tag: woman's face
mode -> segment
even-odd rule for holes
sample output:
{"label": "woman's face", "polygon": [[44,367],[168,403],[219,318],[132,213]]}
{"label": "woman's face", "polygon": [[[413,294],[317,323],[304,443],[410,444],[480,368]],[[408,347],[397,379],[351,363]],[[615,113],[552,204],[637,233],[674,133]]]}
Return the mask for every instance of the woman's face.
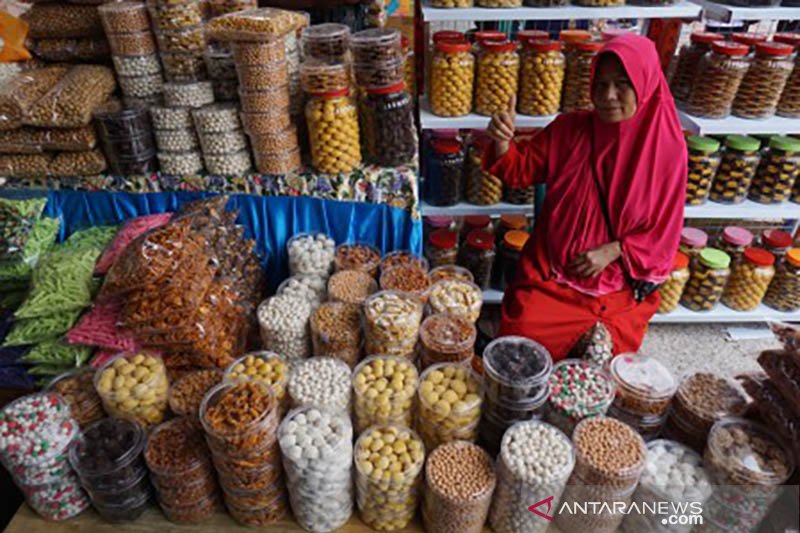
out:
{"label": "woman's face", "polygon": [[633,86],[621,62],[615,54],[605,53],[599,58],[596,68],[594,83],[592,89],[592,100],[598,115],[603,122],[613,123],[620,122],[630,118],[634,115],[637,109],[637,96]]}

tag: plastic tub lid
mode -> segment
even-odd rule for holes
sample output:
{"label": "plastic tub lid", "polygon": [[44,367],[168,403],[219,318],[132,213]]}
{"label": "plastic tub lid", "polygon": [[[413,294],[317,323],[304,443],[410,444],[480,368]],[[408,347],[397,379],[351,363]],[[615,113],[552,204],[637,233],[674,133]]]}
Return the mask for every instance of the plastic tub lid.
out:
{"label": "plastic tub lid", "polygon": [[694,248],[702,248],[706,246],[708,242],[708,234],[701,229],[689,227],[684,227],[681,233],[681,243]]}
{"label": "plastic tub lid", "polygon": [[537,342],[527,338],[516,336],[505,336],[496,339],[484,348],[483,359],[484,371],[491,378],[507,386],[514,387],[525,387],[546,381],[553,366],[552,358],[548,350]]}
{"label": "plastic tub lid", "polygon": [[[82,476],[95,477],[101,475],[107,475],[129,465],[139,457],[145,445],[145,433],[139,425],[124,419],[112,418],[105,418],[95,422],[85,429],[82,437],[70,450],[70,461],[73,466]],[[97,441],[105,440],[112,437],[125,440],[125,450],[117,457],[99,457],[96,448]],[[88,456],[109,461],[98,465],[93,469],[86,466],[85,461]]]}
{"label": "plastic tub lid", "polygon": [[718,151],[720,147],[721,143],[717,140],[710,137],[698,136],[691,136],[686,139],[688,148],[693,150],[710,153]]}
{"label": "plastic tub lid", "polygon": [[728,226],[724,228],[722,235],[723,240],[727,243],[736,246],[749,246],[752,242],[754,238],[753,234],[747,229],[737,226]]}
{"label": "plastic tub lid", "polygon": [[446,41],[440,41],[435,44],[435,48],[439,51],[446,53],[463,53],[471,51],[471,45],[464,41]]}
{"label": "plastic tub lid", "polygon": [[446,138],[455,139],[459,137],[459,129],[436,129],[430,130],[432,139],[441,139]]}
{"label": "plastic tub lid", "polygon": [[772,38],[774,42],[788,44],[794,46],[800,45],[800,33],[786,32],[781,32],[779,33],[775,33]]}
{"label": "plastic tub lid", "polygon": [[775,257],[772,253],[760,248],[751,247],[746,249],[743,255],[747,261],[756,266],[761,266],[765,267],[774,265],[775,261]]}
{"label": "plastic tub lid", "polygon": [[484,40],[479,42],[480,49],[490,52],[495,52],[499,53],[506,52],[511,52],[517,50],[518,46],[518,43],[514,41],[504,41]]}
{"label": "plastic tub lid", "polygon": [[516,35],[516,39],[520,41],[539,40],[549,40],[550,36],[549,32],[542,30],[519,30]]}
{"label": "plastic tub lid", "polygon": [[338,23],[323,23],[309,26],[302,31],[302,38],[305,40],[324,40],[346,36],[350,34],[350,29],[347,25]]}
{"label": "plastic tub lid", "polygon": [[766,246],[777,248],[787,248],[791,246],[793,241],[792,236],[787,232],[776,229],[767,229],[762,234],[762,240]]}
{"label": "plastic tub lid", "polygon": [[476,42],[481,43],[485,41],[506,41],[507,37],[505,32],[494,30],[483,30],[475,32],[474,37]]}
{"label": "plastic tub lid", "polygon": [[787,253],[786,258],[790,264],[796,267],[800,267],[800,248],[791,248]]}
{"label": "plastic tub lid", "polygon": [[660,362],[654,358],[647,355],[627,354],[622,354],[612,359],[609,369],[610,374],[619,388],[632,393],[641,398],[649,400],[660,400],[673,397],[677,389],[678,382],[669,370]]}
{"label": "plastic tub lid", "polygon": [[771,137],[769,141],[769,147],[787,152],[796,152],[800,151],[800,139],[792,137],[776,135]]}
{"label": "plastic tub lid", "polygon": [[491,217],[488,215],[471,215],[464,217],[464,225],[469,228],[474,229],[481,229],[485,228],[491,224]]}
{"label": "plastic tub lid", "polygon": [[574,45],[577,50],[588,51],[600,51],[604,45],[604,41],[599,41],[589,40],[587,41],[577,41]]}
{"label": "plastic tub lid", "polygon": [[431,227],[438,228],[446,228],[453,224],[455,218],[448,216],[440,215],[426,216],[425,219]]}
{"label": "plastic tub lid", "polygon": [[454,139],[435,139],[431,141],[431,145],[434,151],[440,154],[455,154],[459,153],[462,149],[462,144],[458,141]]}
{"label": "plastic tub lid", "polygon": [[708,267],[716,269],[724,269],[730,266],[731,259],[729,255],[723,251],[713,248],[705,248],[700,252],[699,257],[701,262]]}
{"label": "plastic tub lid", "polygon": [[446,229],[438,229],[431,233],[429,240],[429,244],[433,247],[439,249],[450,249],[455,248],[459,236],[453,231]]}
{"label": "plastic tub lid", "polygon": [[529,239],[530,236],[528,232],[522,231],[513,230],[508,232],[504,235],[504,244],[510,248],[516,251],[521,251]]}
{"label": "plastic tub lid", "polygon": [[589,31],[576,29],[568,29],[562,30],[559,34],[559,40],[564,42],[571,43],[588,40],[592,39],[592,35]]}
{"label": "plastic tub lid", "polygon": [[681,252],[677,252],[673,265],[673,270],[682,270],[688,268],[690,261],[688,255]]}
{"label": "plastic tub lid", "polygon": [[749,54],[749,47],[746,45],[728,41],[715,41],[712,45],[712,50],[716,53],[731,56],[743,56]]}
{"label": "plastic tub lid", "polygon": [[708,44],[725,39],[724,35],[718,33],[710,32],[693,32],[690,37],[690,40],[695,43],[701,43]]}
{"label": "plastic tub lid", "polygon": [[753,46],[759,43],[765,42],[767,39],[767,34],[751,32],[737,33],[732,33],[731,38],[733,42],[749,46]]}
{"label": "plastic tub lid", "polygon": [[401,35],[399,30],[391,28],[372,28],[354,33],[351,38],[352,47],[366,47],[392,45],[395,41],[399,46]]}
{"label": "plastic tub lid", "polygon": [[477,229],[471,231],[467,236],[466,242],[468,246],[475,249],[484,251],[493,250],[495,247],[495,241],[492,233],[484,230]]}
{"label": "plastic tub lid", "polygon": [[761,42],[755,45],[756,53],[760,55],[773,56],[790,56],[794,51],[794,46],[788,44],[771,42]]}
{"label": "plastic tub lid", "polygon": [[562,44],[560,41],[550,40],[544,40],[529,39],[521,41],[525,47],[535,51],[542,52],[560,51],[562,48]]}
{"label": "plastic tub lid", "polygon": [[500,216],[500,223],[505,227],[515,230],[519,230],[525,228],[527,225],[527,219],[524,215],[514,214],[505,214]]}

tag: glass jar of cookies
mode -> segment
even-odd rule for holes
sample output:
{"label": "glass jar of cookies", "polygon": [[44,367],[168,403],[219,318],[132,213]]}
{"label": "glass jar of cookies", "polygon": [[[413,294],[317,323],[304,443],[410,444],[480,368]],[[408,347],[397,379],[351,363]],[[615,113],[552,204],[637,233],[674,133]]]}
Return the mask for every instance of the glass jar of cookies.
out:
{"label": "glass jar of cookies", "polygon": [[778,265],[776,274],[766,293],[764,300],[764,304],[773,309],[784,312],[792,312],[800,310],[800,249],[796,248],[792,248],[787,252],[785,260]]}
{"label": "glass jar of cookies", "polygon": [[599,41],[578,41],[573,44],[574,50],[567,55],[566,62],[565,78],[563,87],[562,106],[562,112],[570,112],[582,110],[592,110],[593,106],[591,98],[591,80],[593,59],[602,48],[603,44]]}
{"label": "glass jar of cookies", "polygon": [[313,94],[306,105],[305,114],[308,127],[313,167],[320,173],[350,173],[361,164],[361,150],[357,107],[350,97],[350,88],[336,92],[320,94]]}
{"label": "glass jar of cookies", "polygon": [[[794,68],[788,79],[780,98],[776,113],[780,116],[791,118],[800,118],[800,68],[796,68]],[[796,48],[800,45],[800,33],[776,33],[773,37],[773,41],[790,45]],[[795,67],[796,67],[799,60],[800,55],[795,54]]]}
{"label": "glass jar of cookies", "polygon": [[683,253],[677,252],[672,271],[669,276],[660,287],[661,302],[657,313],[664,314],[670,313],[678,307],[684,289],[690,277],[689,265],[690,261],[689,256]]}
{"label": "glass jar of cookies", "polygon": [[794,67],[794,48],[786,44],[770,42],[763,42],[755,45],[755,55],[741,83],[733,103],[733,114],[743,118],[767,118],[775,114],[781,94]]}
{"label": "glass jar of cookies", "polygon": [[565,74],[565,59],[560,42],[547,40],[524,40],[522,48],[517,111],[522,114],[536,116],[544,116],[557,114],[560,108],[562,87]]}
{"label": "glass jar of cookies", "polygon": [[475,73],[475,57],[471,54],[469,43],[444,40],[435,44],[435,50],[431,61],[430,86],[430,99],[431,111],[434,115],[446,117],[455,117],[469,114],[472,110],[473,96],[473,88]]}
{"label": "glass jar of cookies", "polygon": [[480,51],[478,56],[477,65],[475,97],[475,112],[481,115],[490,116],[508,109],[511,99],[517,94],[520,60],[516,42],[500,41],[485,41],[480,44]]}
{"label": "glass jar of cookies", "polygon": [[690,42],[682,47],[678,55],[676,66],[670,82],[670,89],[676,102],[681,105],[688,99],[691,88],[696,79],[703,58],[710,50],[713,42],[724,40],[724,36],[718,33],[706,32],[693,32],[690,37]]}
{"label": "glass jar of cookies", "polygon": [[749,199],[761,203],[783,203],[789,199],[794,185],[800,172],[800,140],[793,137],[774,136],[769,139],[768,148],[762,151],[760,163],[750,186],[748,195]]}
{"label": "glass jar of cookies", "polygon": [[734,266],[721,301],[730,308],[739,311],[752,311],[758,307],[764,297],[768,287],[775,274],[775,257],[766,250],[751,247],[746,249],[743,255],[743,260]]}
{"label": "glass jar of cookies", "polygon": [[686,205],[700,205],[706,202],[710,192],[712,181],[718,169],[721,159],[719,152],[721,142],[709,137],[691,136],[686,139],[688,150],[688,174],[686,200]]}
{"label": "glass jar of cookies", "polygon": [[730,256],[721,250],[710,248],[706,248],[696,257],[692,260],[690,278],[681,297],[681,304],[688,309],[695,311],[709,311],[714,308],[722,296],[730,274]]}
{"label": "glass jar of cookies", "polygon": [[712,50],[705,55],[702,61],[689,94],[686,109],[690,114],[705,118],[724,118],[730,115],[731,109],[739,87],[748,69],[750,62],[748,55],[749,49],[747,45],[725,41],[717,41],[712,44]]}
{"label": "glass jar of cookies", "polygon": [[466,166],[465,198],[468,203],[476,205],[493,205],[498,203],[502,200],[503,194],[503,183],[500,178],[492,174],[482,166],[482,157],[484,148],[491,145],[486,141],[479,140],[473,142],[469,148]]}
{"label": "glass jar of cookies", "polygon": [[755,174],[760,158],[759,152],[760,142],[757,138],[744,135],[730,135],[725,138],[725,146],[719,168],[712,183],[710,194],[710,199],[718,203],[733,204],[741,203],[746,199],[750,185]]}

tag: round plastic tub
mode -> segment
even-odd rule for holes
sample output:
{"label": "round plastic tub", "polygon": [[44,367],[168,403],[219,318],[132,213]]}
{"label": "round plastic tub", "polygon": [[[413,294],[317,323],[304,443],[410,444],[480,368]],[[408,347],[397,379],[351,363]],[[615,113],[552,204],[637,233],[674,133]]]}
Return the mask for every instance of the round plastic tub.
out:
{"label": "round plastic tub", "polygon": [[609,367],[609,373],[617,388],[614,406],[618,409],[637,416],[646,416],[663,417],[667,412],[672,398],[678,387],[676,379],[664,365],[652,357],[632,354],[624,354],[613,358]]}
{"label": "round plastic tub", "polygon": [[499,400],[507,403],[522,402],[535,398],[539,398],[548,387],[548,379],[553,366],[552,358],[547,350],[540,344],[527,338],[510,336],[496,339],[484,349],[483,362],[486,392]]}

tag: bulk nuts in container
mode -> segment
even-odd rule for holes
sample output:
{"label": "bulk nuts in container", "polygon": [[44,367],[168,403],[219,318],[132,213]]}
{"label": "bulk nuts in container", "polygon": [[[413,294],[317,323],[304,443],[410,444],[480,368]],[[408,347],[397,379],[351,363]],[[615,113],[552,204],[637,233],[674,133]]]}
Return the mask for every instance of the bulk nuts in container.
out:
{"label": "bulk nuts in container", "polygon": [[349,50],[350,29],[346,24],[328,23],[314,25],[307,28],[303,31],[301,40],[303,51],[306,57],[326,60],[342,58]]}
{"label": "bulk nuts in container", "polygon": [[225,372],[225,381],[250,380],[256,380],[264,383],[269,387],[282,410],[288,410],[288,397],[286,391],[289,375],[289,366],[284,357],[273,352],[265,351],[258,351],[244,355],[232,363]]}
{"label": "bulk nuts in container", "polygon": [[379,265],[381,257],[378,249],[372,246],[365,244],[356,243],[354,244],[343,244],[336,247],[335,258],[335,267],[337,272],[344,270],[355,270],[365,272],[373,277],[377,277]]}
{"label": "bulk nuts in container", "polygon": [[495,251],[494,237],[491,233],[481,230],[473,230],[467,237],[465,245],[461,248],[459,264],[470,270],[474,278],[476,284],[482,291],[489,287],[492,269],[496,252]]}
{"label": "bulk nuts in container", "polygon": [[367,157],[372,163],[390,167],[408,164],[415,159],[418,150],[413,101],[402,82],[392,85],[366,88],[366,94],[361,100],[361,124]]}
{"label": "bulk nuts in container", "polygon": [[760,237],[760,247],[768,251],[774,255],[776,259],[776,263],[782,261],[788,251],[792,247],[793,240],[792,236],[788,233],[784,231],[776,229],[768,229],[763,231]]}
{"label": "bulk nuts in container", "polygon": [[194,417],[198,416],[200,405],[206,393],[223,379],[223,372],[219,369],[202,369],[187,373],[172,384],[169,389],[168,400],[171,411],[178,416],[189,416]]}
{"label": "bulk nuts in container", "polygon": [[[447,265],[432,269],[428,275],[432,289],[439,281],[448,280],[458,280],[473,283],[473,278],[471,272],[465,268],[455,265]],[[481,303],[482,301],[482,294],[480,294]],[[429,296],[429,305],[431,301]]]}
{"label": "bulk nuts in container", "polygon": [[686,200],[686,205],[700,205],[706,202],[710,192],[713,179],[720,164],[721,159],[719,154],[720,142],[710,137],[691,136],[687,138],[688,154],[688,178]]}
{"label": "bulk nuts in container", "polygon": [[287,244],[287,248],[290,274],[317,274],[326,279],[332,271],[335,257],[335,240],[322,233],[303,233],[292,237]]}
{"label": "bulk nuts in container", "polygon": [[84,368],[62,374],[54,379],[47,387],[47,391],[60,394],[68,405],[72,416],[79,425],[84,428],[105,417],[101,399],[95,390],[93,385],[94,369]]}
{"label": "bulk nuts in container", "polygon": [[150,21],[148,15],[146,4],[143,2],[113,2],[98,6],[97,10],[105,31],[107,35],[115,34],[135,32],[145,32],[150,30]]}
{"label": "bulk nuts in container", "polygon": [[358,434],[372,426],[392,424],[400,426],[410,427],[413,420],[413,408],[419,375],[413,363],[401,357],[386,356],[372,356],[358,364],[354,371],[352,381],[354,400],[355,427]]}
{"label": "bulk nuts in container", "polygon": [[438,445],[455,440],[476,441],[481,412],[480,382],[478,377],[470,368],[458,363],[440,363],[428,367],[421,375],[418,393],[418,405],[417,429],[426,445],[426,449],[435,449]]}
{"label": "bulk nuts in container", "polygon": [[186,1],[172,3],[150,2],[148,7],[153,21],[153,26],[156,31],[174,31],[195,28],[203,23],[203,14],[200,1],[194,1],[190,0]]}
{"label": "bulk nuts in container", "polygon": [[794,47],[787,44],[762,42],[755,45],[755,56],[740,85],[734,101],[732,110],[734,115],[745,118],[767,118],[775,114],[781,94],[794,67]]}
{"label": "bulk nuts in container", "polygon": [[246,113],[258,113],[267,112],[273,110],[281,110],[288,109],[290,102],[289,86],[285,85],[252,92],[247,92],[239,89],[239,99],[241,103],[242,111]]}
{"label": "bulk nuts in container", "polygon": [[149,55],[131,56],[112,56],[113,63],[118,76],[125,77],[156,75],[161,73],[161,66],[158,54],[147,54]]}
{"label": "bulk nuts in container", "polygon": [[427,530],[445,533],[480,533],[488,516],[497,480],[494,469],[494,462],[484,450],[474,444],[466,442],[450,442],[433,450],[426,461],[425,472],[425,488],[422,509],[423,524]]}
{"label": "bulk nuts in container", "polygon": [[308,320],[311,314],[311,305],[304,299],[287,295],[272,296],[260,304],[257,310],[257,314],[263,347],[268,350],[284,355],[291,360],[305,359],[310,353],[310,345],[308,335]]}
{"label": "bulk nuts in container", "polygon": [[349,270],[343,270],[332,275],[328,281],[328,297],[330,301],[357,304],[362,304],[372,294],[378,291],[378,286],[376,280],[370,275],[364,272]]}
{"label": "bulk nuts in container", "polygon": [[357,305],[340,302],[327,302],[320,305],[310,318],[310,325],[313,355],[318,356],[332,357],[343,361],[351,368],[355,366],[360,357],[363,340],[361,329],[361,316],[360,309]]}
{"label": "bulk nuts in container", "polygon": [[522,337],[507,336],[498,338],[489,344],[484,350],[483,361],[485,389],[489,397],[510,405],[541,397],[548,387],[548,381],[553,365],[551,356],[545,348],[536,342]]}
{"label": "bulk nuts in container", "polygon": [[661,302],[657,312],[660,314],[667,314],[677,309],[684,289],[690,277],[689,265],[690,261],[689,256],[679,251],[676,255],[672,270],[669,276],[664,282],[659,289],[661,297]]}
{"label": "bulk nuts in container", "polygon": [[164,76],[167,81],[172,82],[194,82],[206,79],[206,65],[204,59],[198,52],[188,53],[179,52],[175,53],[161,52],[161,58],[164,69]]}
{"label": "bulk nuts in container", "polygon": [[788,200],[791,195],[792,189],[800,172],[800,140],[792,137],[772,136],[769,140],[768,148],[762,151],[759,165],[751,183],[748,194],[748,198],[759,203],[782,203]]}
{"label": "bulk nuts in container", "polygon": [[371,295],[364,301],[364,324],[366,343],[365,353],[402,356],[413,359],[423,310],[423,304],[417,297],[411,294],[393,291],[382,291]]}
{"label": "bulk nuts in container", "polygon": [[352,512],[354,487],[352,478],[353,434],[352,424],[347,416],[311,406],[292,411],[280,426],[278,436],[288,483],[289,495],[294,516],[300,526],[308,531],[324,532],[339,529],[348,521]]}
{"label": "bulk nuts in container", "polygon": [[726,226],[716,240],[716,247],[728,254],[731,258],[731,263],[734,264],[741,260],[745,250],[753,243],[754,237],[750,231],[744,228],[736,226]]}
{"label": "bulk nuts in container", "polygon": [[[428,301],[431,314],[445,313],[464,317],[473,323],[478,321],[483,302],[483,295],[481,289],[466,278],[448,278],[437,281],[431,286]],[[430,281],[434,282],[435,276],[429,276]]]}
{"label": "bulk nuts in container", "polygon": [[320,173],[349,173],[361,164],[361,154],[357,108],[350,97],[349,88],[338,92],[312,95],[305,107],[305,115],[308,126],[313,167]]}
{"label": "bulk nuts in container", "polygon": [[492,530],[497,533],[543,533],[548,529],[549,523],[528,510],[531,501],[540,501],[553,496],[552,505],[557,508],[566,483],[573,469],[575,458],[572,444],[567,436],[553,426],[537,421],[518,422],[510,427],[503,437],[497,464],[497,485],[489,519]]}
{"label": "bulk nuts in container", "polygon": [[626,354],[613,358],[609,367],[609,373],[616,388],[616,396],[613,402],[613,408],[638,419],[646,417],[657,417],[662,423],[667,414],[672,398],[678,387],[678,383],[674,377],[664,365],[650,356],[630,354]]}
{"label": "bulk nuts in container", "polygon": [[[206,47],[206,40],[203,26],[196,26],[198,27],[175,31],[163,31],[156,34],[163,60],[163,53],[174,54],[190,54],[200,61],[204,69],[202,55]],[[165,64],[165,71],[168,69]]]}
{"label": "bulk nuts in container", "polygon": [[191,108],[187,107],[176,107],[154,106],[150,108],[150,115],[153,127],[156,130],[190,129],[194,127],[192,119]]}
{"label": "bulk nuts in container", "polygon": [[401,34],[399,30],[391,28],[375,28],[361,31],[352,35],[350,42],[355,64],[377,64],[402,57],[401,40]]}
{"label": "bulk nuts in container", "polygon": [[164,84],[164,100],[172,106],[181,107],[199,108],[214,103],[213,87],[211,82],[205,81],[195,82],[183,83],[173,82]]}
{"label": "bulk nuts in container", "polygon": [[220,133],[236,131],[241,129],[241,123],[239,119],[238,110],[236,104],[215,104],[191,110],[193,123],[200,135],[207,134]]}
{"label": "bulk nuts in container", "polygon": [[208,3],[209,4],[210,18],[221,16],[226,14],[255,9],[257,8],[257,0],[209,0]]}
{"label": "bulk nuts in container", "polygon": [[115,56],[138,56],[156,54],[158,50],[154,36],[150,31],[140,31],[142,32],[110,34],[107,35],[112,54]]}
{"label": "bulk nuts in container", "polygon": [[430,99],[432,113],[438,116],[453,117],[466,115],[471,112],[473,100],[473,85],[475,74],[475,57],[471,54],[469,43],[444,41],[436,43],[432,59],[430,76],[431,82]]}
{"label": "bulk nuts in container", "polygon": [[522,114],[536,116],[544,116],[557,114],[560,108],[562,86],[565,74],[565,59],[561,49],[561,43],[557,41],[541,40],[522,40],[523,45],[519,78],[519,93],[517,107],[517,111]]}
{"label": "bulk nuts in container", "polygon": [[319,60],[309,60],[301,64],[300,69],[300,76],[302,89],[307,93],[313,94],[318,93],[326,93],[337,92],[346,89],[350,86],[350,74],[348,65],[343,62],[330,62]]}
{"label": "bulk nuts in container", "polygon": [[679,246],[679,251],[685,254],[691,259],[697,255],[707,246],[708,240],[708,235],[701,229],[689,227],[684,227],[681,233],[681,238]]}
{"label": "bulk nuts in container", "polygon": [[379,282],[381,290],[389,290],[411,294],[415,296],[424,304],[427,300],[427,292],[429,288],[429,282],[427,276],[427,271],[416,265],[399,265],[391,268],[382,270]]}
{"label": "bulk nuts in container", "polygon": [[463,364],[469,366],[474,356],[474,346],[477,332],[473,323],[461,316],[442,314],[437,314],[428,317],[423,322],[420,329],[420,354],[421,358],[420,367],[423,371],[433,364],[450,362]]}
{"label": "bulk nuts in container", "polygon": [[[212,173],[226,174],[223,172],[216,172],[214,159],[208,156],[224,156],[223,164],[228,164],[230,168],[234,163],[242,166],[243,168],[240,173],[245,172],[250,169],[250,159],[247,142],[247,138],[242,130],[229,131],[214,133],[200,133],[199,138],[202,151],[204,155],[206,168]],[[242,152],[246,153],[242,157]]]}
{"label": "bulk nuts in container", "polygon": [[764,299],[764,304],[774,309],[785,312],[795,311],[800,309],[800,249],[792,248],[787,253],[785,259],[778,265],[775,277],[769,287]]}
{"label": "bulk nuts in container", "polygon": [[681,304],[691,310],[696,311],[710,311],[721,298],[730,274],[731,257],[723,251],[712,248],[706,248],[696,257],[692,260],[690,278],[684,289],[681,299]]}
{"label": "bulk nuts in container", "polygon": [[157,155],[161,172],[167,175],[186,176],[200,174],[203,170],[203,163],[201,153],[196,151],[187,151],[185,152],[159,152]]}
{"label": "bulk nuts in container", "polygon": [[313,357],[297,364],[291,373],[288,385],[288,392],[293,407],[308,406],[323,406],[337,412],[349,413],[351,402],[351,370],[349,366],[340,360],[329,357]]}
{"label": "bulk nuts in container", "polygon": [[279,87],[289,84],[289,76],[286,61],[257,65],[242,65],[237,68],[240,87],[242,91],[258,91],[266,88]]}
{"label": "bulk nuts in container", "polygon": [[249,151],[245,149],[241,151],[224,154],[216,154],[204,153],[204,158],[205,166],[209,174],[213,175],[230,176],[237,176],[249,173],[252,168],[252,163]]}
{"label": "bulk nuts in container", "polygon": [[502,291],[516,279],[517,275],[517,269],[520,261],[521,253],[530,236],[526,231],[514,231],[506,232],[493,268],[491,280],[491,287],[496,289]]}
{"label": "bulk nuts in container", "polygon": [[424,184],[425,199],[430,204],[436,206],[453,206],[461,200],[461,185],[463,180],[464,158],[463,145],[459,141],[452,139],[437,139],[430,142],[433,150],[427,165],[427,174]]}
{"label": "bulk nuts in container", "polygon": [[422,441],[414,431],[405,427],[387,425],[371,427],[359,437],[355,444],[354,455],[356,478],[357,502],[361,519],[371,528],[382,531],[390,531],[405,528],[415,516],[421,482],[421,474],[425,457],[425,448]]}
{"label": "bulk nuts in container", "polygon": [[576,424],[585,418],[604,414],[613,401],[615,392],[613,382],[603,369],[592,363],[580,360],[565,360],[555,364],[549,380],[550,388],[550,396],[548,400],[548,411],[546,417],[547,421],[562,430],[568,435],[572,434]]}
{"label": "bulk nuts in container", "polygon": [[767,291],[769,285],[775,274],[775,256],[765,250],[758,248],[747,248],[743,255],[743,259],[733,266],[731,275],[722,297],[722,302],[732,309],[739,311],[753,311],[759,306]]}
{"label": "bulk nuts in container", "polygon": [[292,117],[290,116],[288,108],[277,108],[262,112],[244,112],[240,114],[243,127],[246,133],[251,136],[255,135],[274,134],[284,131],[290,127],[292,123]]}
{"label": "bulk nuts in container", "polygon": [[429,261],[431,266],[436,267],[455,264],[458,257],[458,236],[456,232],[446,229],[440,229],[434,231],[429,234],[427,245],[425,249],[426,256]]}
{"label": "bulk nuts in container", "polygon": [[250,144],[255,154],[276,154],[297,149],[299,145],[297,127],[291,124],[287,129],[274,133],[263,133],[249,134]]}
{"label": "bulk nuts in container", "polygon": [[168,381],[164,364],[160,357],[143,352],[120,354],[110,360],[98,370],[95,376],[94,385],[102,400],[106,412],[111,416],[133,421],[146,428],[159,423],[164,419],[167,408]]}
{"label": "bulk nuts in container", "polygon": [[571,51],[566,54],[566,65],[561,104],[563,113],[581,110],[593,110],[593,105],[591,99],[591,79],[593,59],[602,48],[602,42],[596,41],[580,41],[573,43]]}
{"label": "bulk nuts in container", "polygon": [[285,295],[294,297],[305,300],[310,304],[312,311],[316,310],[327,298],[326,289],[326,280],[318,274],[296,274],[283,281],[278,287],[276,291],[276,295]]}
{"label": "bulk nuts in container", "polygon": [[687,99],[686,110],[693,115],[705,118],[724,118],[729,115],[737,92],[750,64],[750,60],[748,56],[749,46],[727,41],[714,41],[712,45],[712,50],[705,55],[695,76],[697,82],[693,84]]}
{"label": "bulk nuts in container", "polygon": [[396,266],[405,266],[409,265],[416,266],[427,272],[429,268],[429,265],[426,259],[418,256],[407,250],[396,250],[385,255],[382,259],[380,265],[380,270],[383,271],[388,270]]}
{"label": "bulk nuts in container", "polygon": [[179,152],[196,151],[199,147],[198,137],[194,128],[188,128],[184,129],[164,130],[157,129],[154,131],[155,135],[156,144],[160,152],[171,152],[169,153]]}
{"label": "bulk nuts in container", "polygon": [[286,59],[286,49],[284,44],[280,41],[268,42],[244,41],[232,41],[232,47],[235,65],[241,66],[249,66],[264,65],[276,63],[283,63]]}
{"label": "bulk nuts in container", "polygon": [[285,175],[300,169],[302,165],[300,150],[297,148],[274,152],[267,152],[259,151],[255,152],[255,166],[259,173],[275,175]]}
{"label": "bulk nuts in container", "polygon": [[479,114],[490,116],[508,109],[509,103],[517,93],[520,62],[516,42],[483,41],[480,45],[476,71],[475,106],[474,111]]}

